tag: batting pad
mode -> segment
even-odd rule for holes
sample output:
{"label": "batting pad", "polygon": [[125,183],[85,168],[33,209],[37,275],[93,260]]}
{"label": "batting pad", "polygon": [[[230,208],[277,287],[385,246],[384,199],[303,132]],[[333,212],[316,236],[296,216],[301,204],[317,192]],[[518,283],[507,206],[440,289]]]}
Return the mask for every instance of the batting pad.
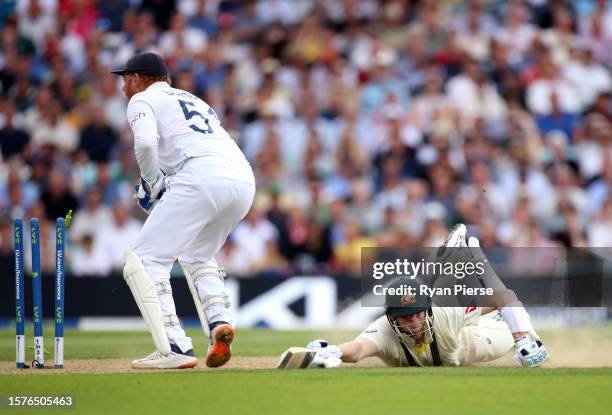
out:
{"label": "batting pad", "polygon": [[138,256],[133,251],[129,250],[124,253],[123,259],[124,263],[124,278],[128,285],[131,291],[141,313],[151,333],[156,349],[164,355],[168,355],[171,351],[170,344],[164,326],[158,294],[156,288],[146,272]]}
{"label": "batting pad", "polygon": [[[192,295],[196,309],[201,325],[206,336],[209,340],[211,334],[209,328],[209,324],[206,317],[197,289],[195,285],[196,281],[201,275],[192,275],[182,261],[182,258],[179,257],[178,260],[186,280],[188,284],[189,289]],[[214,268],[216,269],[218,275],[218,267]]]}
{"label": "batting pad", "polygon": [[281,355],[279,362],[277,366],[278,369],[299,369],[308,368],[309,364],[312,362],[316,355],[316,351],[307,348],[299,347],[291,347]]}

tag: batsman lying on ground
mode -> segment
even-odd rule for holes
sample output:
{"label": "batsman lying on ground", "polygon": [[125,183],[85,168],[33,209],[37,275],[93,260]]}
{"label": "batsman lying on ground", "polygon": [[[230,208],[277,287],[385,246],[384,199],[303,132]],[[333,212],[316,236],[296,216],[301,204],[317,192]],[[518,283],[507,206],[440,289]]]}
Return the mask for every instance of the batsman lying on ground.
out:
{"label": "batsman lying on ground", "polygon": [[[313,340],[306,348],[294,347],[282,353],[278,368],[332,368],[340,366],[342,362],[355,363],[369,357],[377,357],[390,366],[404,367],[409,366],[463,366],[498,359],[510,351],[514,345],[516,365],[524,367],[539,367],[548,360],[549,354],[536,333],[524,308],[511,290],[501,289],[503,285],[491,267],[483,278],[484,285],[497,286],[496,306],[440,307],[432,303],[430,296],[418,294],[420,284],[417,280],[404,277],[395,279],[388,287],[412,286],[417,295],[405,296],[399,304],[388,295],[385,300],[385,315],[375,321],[354,340],[338,345],[329,345],[323,340]],[[466,226],[460,225],[451,231],[441,250],[456,247],[465,247],[484,256],[476,238],[472,237],[465,243]]]}

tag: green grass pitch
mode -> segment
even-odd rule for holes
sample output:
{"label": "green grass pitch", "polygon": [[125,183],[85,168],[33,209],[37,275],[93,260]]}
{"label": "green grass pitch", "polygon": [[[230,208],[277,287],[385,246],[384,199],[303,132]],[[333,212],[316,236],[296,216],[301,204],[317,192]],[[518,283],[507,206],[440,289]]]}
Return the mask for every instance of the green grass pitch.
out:
{"label": "green grass pitch", "polygon": [[[333,370],[305,370],[281,371],[272,369],[236,370],[195,370],[133,373],[38,373],[33,368],[18,374],[0,373],[0,395],[5,400],[7,395],[72,395],[76,401],[73,409],[18,410],[0,406],[0,413],[109,414],[137,413],[150,414],[323,414],[513,414],[608,414],[612,412],[612,369],[554,369],[526,370],[511,368],[475,368],[345,368]],[[70,359],[100,359],[95,363],[103,366],[106,359],[139,357],[152,351],[150,336],[143,332],[82,332],[66,330],[66,366],[70,366]],[[345,340],[355,334],[350,332],[292,332],[242,329],[233,350],[235,356],[276,356],[288,346],[304,344],[313,338],[324,337],[333,342]],[[14,361],[14,331],[2,330],[0,334],[0,361]],[[199,356],[204,355],[204,335],[198,330],[190,330]],[[46,339],[47,349],[52,346],[52,336]],[[46,357],[52,363],[52,354]]]}

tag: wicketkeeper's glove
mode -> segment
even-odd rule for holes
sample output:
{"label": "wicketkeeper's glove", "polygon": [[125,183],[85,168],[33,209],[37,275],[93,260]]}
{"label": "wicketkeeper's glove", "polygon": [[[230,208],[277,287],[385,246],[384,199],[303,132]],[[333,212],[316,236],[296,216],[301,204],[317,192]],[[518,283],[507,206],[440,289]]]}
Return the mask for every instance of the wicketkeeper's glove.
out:
{"label": "wicketkeeper's glove", "polygon": [[140,207],[148,214],[149,214],[159,199],[161,198],[165,191],[164,180],[164,175],[160,170],[154,182],[149,183],[141,176],[140,182],[135,187],[135,192],[134,197],[137,201]]}
{"label": "wicketkeeper's glove", "polygon": [[340,366],[342,362],[342,352],[338,346],[329,344],[326,340],[318,339],[310,342],[307,346],[308,349],[316,350],[316,354],[312,362],[307,366],[310,368],[336,368]]}

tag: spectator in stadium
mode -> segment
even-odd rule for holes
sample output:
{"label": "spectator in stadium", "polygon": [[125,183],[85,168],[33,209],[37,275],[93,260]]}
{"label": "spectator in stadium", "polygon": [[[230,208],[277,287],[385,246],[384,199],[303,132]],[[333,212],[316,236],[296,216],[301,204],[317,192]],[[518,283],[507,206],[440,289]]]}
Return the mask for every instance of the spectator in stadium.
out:
{"label": "spectator in stadium", "polygon": [[106,121],[106,116],[102,106],[92,103],[89,107],[88,113],[89,117],[88,121],[82,129],[80,135],[80,140],[78,149],[84,152],[89,160],[96,162],[109,162],[111,151],[116,144],[118,140],[117,134]]}
{"label": "spectator in stadium", "polygon": [[71,190],[67,185],[66,174],[58,168],[53,168],[49,173],[46,186],[41,195],[41,200],[44,206],[47,219],[55,221],[59,217],[63,217],[71,210],[75,211],[77,206],[77,200]]}
{"label": "spectator in stadium", "polygon": [[106,206],[102,204],[102,189],[96,186],[92,186],[86,193],[83,207],[75,212],[70,231],[71,237],[75,242],[80,242],[85,235],[90,235],[94,237],[98,236],[101,231],[113,225],[113,220],[111,210]]}
{"label": "spectator in stadium", "polygon": [[73,274],[77,276],[108,276],[111,271],[111,264],[107,255],[97,243],[95,237],[91,234],[84,234],[81,239],[81,242],[76,247],[74,254],[72,255],[71,268]]}
{"label": "spectator in stadium", "polygon": [[255,201],[250,211],[244,220],[240,222],[232,234],[232,238],[241,259],[247,265],[247,269],[251,270],[255,263],[261,260],[265,255],[267,243],[278,239],[278,230],[269,222],[265,216],[265,207],[267,201],[261,195]]}
{"label": "spectator in stadium", "polygon": [[30,125],[30,132],[32,139],[32,144],[36,146],[40,146],[48,144],[67,154],[72,152],[77,149],[78,143],[78,133],[75,127],[68,121],[67,117],[62,111],[61,103],[56,99],[51,99],[44,111],[40,113],[40,120],[34,125]]}
{"label": "spectator in stadium", "polygon": [[[53,220],[86,199],[92,186],[102,190],[102,205],[129,204],[137,175],[125,115],[126,101],[120,92],[120,83],[107,72],[140,50],[161,52],[169,64],[174,84],[210,101],[253,165],[262,198],[273,202],[261,205],[257,220],[239,231],[225,256],[235,273],[249,273],[253,263],[287,263],[288,269],[347,269],[358,243],[396,244],[405,246],[434,241],[444,227],[463,220],[476,227],[488,244],[514,245],[606,243],[594,224],[605,228],[612,181],[611,23],[612,9],[606,1],[562,2],[463,2],[366,0],[234,1],[85,1],[25,0],[2,5],[0,40],[0,207],[4,215],[33,214]],[[83,205],[81,212],[89,216],[90,208]]]}
{"label": "spectator in stadium", "polygon": [[121,202],[116,202],[112,208],[112,215],[113,219],[111,223],[99,230],[97,241],[101,250],[106,253],[112,270],[119,273],[123,268],[123,253],[128,249],[133,246],[143,224],[138,220],[129,216],[129,209]]}
{"label": "spectator in stadium", "polygon": [[23,115],[16,112],[15,104],[9,100],[0,102],[2,110],[2,115],[0,115],[0,147],[3,159],[8,160],[16,156],[25,155],[30,139],[30,135],[23,129],[24,119]]}

